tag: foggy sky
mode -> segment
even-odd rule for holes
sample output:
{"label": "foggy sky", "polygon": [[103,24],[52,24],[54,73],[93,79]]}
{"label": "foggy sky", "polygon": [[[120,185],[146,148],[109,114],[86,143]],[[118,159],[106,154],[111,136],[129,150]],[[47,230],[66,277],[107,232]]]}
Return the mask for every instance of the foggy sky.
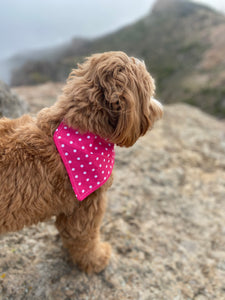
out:
{"label": "foggy sky", "polygon": [[[8,0],[1,2],[0,17],[0,59],[5,58],[26,50],[44,48],[69,41],[73,37],[95,37],[115,30],[127,24],[131,23],[149,12],[155,0],[43,0]],[[225,10],[225,0],[199,0],[199,2],[210,4],[220,10]]]}
{"label": "foggy sky", "polygon": [[95,37],[112,31],[126,24],[130,23],[148,13],[154,0],[43,0],[9,0],[1,2],[0,17],[0,58],[10,56],[15,53],[32,48],[34,49],[46,47],[65,42],[76,36],[81,37]]}

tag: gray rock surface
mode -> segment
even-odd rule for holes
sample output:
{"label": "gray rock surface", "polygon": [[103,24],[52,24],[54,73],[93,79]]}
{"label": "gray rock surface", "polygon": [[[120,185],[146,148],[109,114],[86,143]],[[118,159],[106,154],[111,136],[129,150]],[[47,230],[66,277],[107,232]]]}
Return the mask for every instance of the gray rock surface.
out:
{"label": "gray rock surface", "polygon": [[20,117],[22,114],[26,113],[28,108],[26,102],[25,102],[20,99],[14,94],[11,92],[9,86],[4,83],[5,82],[0,81],[0,117],[5,116],[5,117],[14,118]]}
{"label": "gray rock surface", "polygon": [[141,139],[130,149],[116,149],[115,182],[108,193],[108,209],[103,222],[102,231],[103,238],[112,244],[113,252],[109,266],[101,274],[89,276],[79,271],[69,260],[66,252],[63,248],[58,234],[53,225],[54,220],[25,229],[20,232],[8,234],[0,237],[0,299],[43,299],[116,300],[120,299],[161,300],[180,300],[185,299],[206,300],[225,299],[225,224],[224,220],[225,202],[225,129],[224,122],[215,119],[190,106],[178,104],[165,107],[165,118],[156,125],[154,130]]}

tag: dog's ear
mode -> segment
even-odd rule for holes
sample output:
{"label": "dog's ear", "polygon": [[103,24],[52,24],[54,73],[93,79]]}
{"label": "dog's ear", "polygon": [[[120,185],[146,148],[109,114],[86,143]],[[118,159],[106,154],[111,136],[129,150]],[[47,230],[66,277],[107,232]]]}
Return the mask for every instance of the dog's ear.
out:
{"label": "dog's ear", "polygon": [[100,97],[98,98],[98,102],[100,106],[100,110],[102,109],[107,117],[107,124],[105,124],[108,130],[109,137],[111,141],[119,145],[130,145],[132,137],[131,133],[131,129],[136,118],[136,124],[138,124],[138,119],[137,113],[135,110],[135,88],[132,92],[131,83],[129,80],[131,74],[125,65],[120,61],[116,63],[114,59],[110,65],[110,60],[107,65],[98,66],[97,73],[95,77],[95,85],[100,91]]}
{"label": "dog's ear", "polygon": [[107,63],[103,61],[98,61],[93,80],[96,88],[100,92],[98,95],[98,102],[107,116],[108,128],[107,128],[110,140],[118,145],[128,147],[134,144],[141,135],[144,135],[151,125],[149,102],[155,88],[153,80],[147,71],[143,63],[132,58],[127,57],[124,53],[119,53],[119,57],[114,55],[113,58],[108,58]]}

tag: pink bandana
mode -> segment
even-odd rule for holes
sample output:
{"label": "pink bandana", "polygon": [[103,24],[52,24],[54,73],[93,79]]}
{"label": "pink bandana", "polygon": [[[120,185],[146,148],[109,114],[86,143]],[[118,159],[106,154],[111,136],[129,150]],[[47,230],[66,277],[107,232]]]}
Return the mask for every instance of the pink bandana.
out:
{"label": "pink bandana", "polygon": [[80,134],[78,130],[72,128],[63,123],[61,123],[54,133],[54,141],[68,174],[74,191],[78,200],[83,200],[107,181],[112,172],[115,157],[114,144],[110,143],[96,135],[92,133]]}

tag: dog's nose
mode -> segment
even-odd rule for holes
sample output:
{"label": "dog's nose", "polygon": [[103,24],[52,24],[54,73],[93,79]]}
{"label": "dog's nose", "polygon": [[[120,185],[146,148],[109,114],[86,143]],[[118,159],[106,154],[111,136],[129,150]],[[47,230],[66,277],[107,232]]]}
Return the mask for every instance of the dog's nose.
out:
{"label": "dog's nose", "polygon": [[162,102],[160,102],[154,98],[151,98],[151,99],[159,108],[160,109],[163,111],[163,105],[160,103]]}

